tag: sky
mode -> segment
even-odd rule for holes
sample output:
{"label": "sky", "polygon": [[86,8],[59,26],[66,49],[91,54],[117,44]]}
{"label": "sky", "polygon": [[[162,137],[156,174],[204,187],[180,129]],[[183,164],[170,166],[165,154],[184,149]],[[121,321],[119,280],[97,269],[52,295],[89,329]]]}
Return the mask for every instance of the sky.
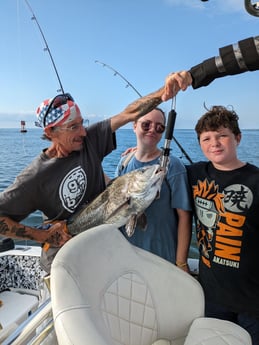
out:
{"label": "sky", "polygon": [[[244,0],[211,0],[204,2],[196,0],[29,0],[30,9],[25,0],[0,0],[0,33],[1,43],[0,66],[0,128],[20,127],[20,120],[25,120],[28,128],[33,127],[36,119],[36,109],[43,100],[57,95],[60,87],[49,53],[44,50],[46,45],[35,20],[30,20],[34,12],[44,36],[55,64],[64,91],[71,93],[81,110],[82,115],[91,123],[107,118],[120,112],[130,103],[138,98],[138,94],[118,74],[114,75],[113,69],[121,74],[142,96],[154,91],[163,86],[166,75],[174,71],[187,70],[207,59],[217,55],[220,48],[246,38],[259,35],[259,17],[252,16],[245,9]],[[218,104],[226,106],[232,106],[239,116],[241,129],[258,129],[258,86],[259,70],[217,79],[208,86],[195,90],[191,88],[178,94],[176,98],[176,109],[177,115],[175,129],[194,128],[198,118],[205,112],[204,104],[208,107]],[[167,112],[171,110],[171,100],[160,105]],[[104,67],[102,63],[112,67]]]}

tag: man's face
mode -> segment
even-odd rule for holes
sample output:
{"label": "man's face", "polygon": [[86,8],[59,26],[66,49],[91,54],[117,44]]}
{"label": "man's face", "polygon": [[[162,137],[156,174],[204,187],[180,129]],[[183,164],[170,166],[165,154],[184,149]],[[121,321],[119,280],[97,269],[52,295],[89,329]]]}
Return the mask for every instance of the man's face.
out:
{"label": "man's face", "polygon": [[76,117],[71,121],[65,124],[60,126],[56,126],[55,129],[50,132],[50,137],[52,142],[57,145],[62,146],[67,153],[70,153],[74,151],[78,151],[82,150],[83,140],[86,135],[86,131],[83,125],[83,119],[80,115],[76,115]]}

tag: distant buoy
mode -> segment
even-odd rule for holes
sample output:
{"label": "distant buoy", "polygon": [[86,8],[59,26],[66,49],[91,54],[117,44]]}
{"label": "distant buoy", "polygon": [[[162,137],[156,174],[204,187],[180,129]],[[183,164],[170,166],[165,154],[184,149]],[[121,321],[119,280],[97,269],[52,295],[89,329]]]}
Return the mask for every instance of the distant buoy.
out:
{"label": "distant buoy", "polygon": [[26,133],[27,131],[27,129],[25,127],[26,124],[24,120],[21,120],[21,128],[20,132],[22,133]]}

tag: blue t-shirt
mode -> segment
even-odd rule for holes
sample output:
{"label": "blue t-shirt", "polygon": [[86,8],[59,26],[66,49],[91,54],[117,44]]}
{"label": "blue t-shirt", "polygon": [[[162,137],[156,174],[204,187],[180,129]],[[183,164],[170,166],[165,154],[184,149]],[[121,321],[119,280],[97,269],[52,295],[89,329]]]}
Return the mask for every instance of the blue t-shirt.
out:
{"label": "blue t-shirt", "polygon": [[[160,198],[155,200],[146,210],[145,212],[147,220],[147,227],[145,231],[137,227],[132,237],[128,237],[123,227],[121,230],[124,235],[132,244],[151,252],[175,264],[176,257],[178,218],[176,211],[176,208],[188,211],[191,211],[190,193],[187,181],[187,176],[185,167],[179,159],[171,155],[166,179],[163,182],[160,194]],[[123,163],[126,157],[122,157],[116,169],[115,176],[119,176],[134,170],[148,165],[159,164],[159,157],[149,162],[140,162],[133,156],[125,167],[123,167]]]}

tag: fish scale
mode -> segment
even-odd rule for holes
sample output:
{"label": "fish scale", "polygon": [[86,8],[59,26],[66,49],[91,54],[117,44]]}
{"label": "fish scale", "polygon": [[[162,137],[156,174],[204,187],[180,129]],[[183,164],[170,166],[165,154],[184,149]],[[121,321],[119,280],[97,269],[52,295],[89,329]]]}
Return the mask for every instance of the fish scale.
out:
{"label": "fish scale", "polygon": [[134,232],[137,218],[141,216],[147,208],[159,194],[164,176],[164,172],[158,164],[137,169],[126,174],[118,177],[112,181],[104,191],[91,202],[73,216],[72,216],[67,225],[68,231],[71,235],[75,235],[96,226],[103,224],[116,224],[118,227],[126,225],[128,236],[132,236]]}

